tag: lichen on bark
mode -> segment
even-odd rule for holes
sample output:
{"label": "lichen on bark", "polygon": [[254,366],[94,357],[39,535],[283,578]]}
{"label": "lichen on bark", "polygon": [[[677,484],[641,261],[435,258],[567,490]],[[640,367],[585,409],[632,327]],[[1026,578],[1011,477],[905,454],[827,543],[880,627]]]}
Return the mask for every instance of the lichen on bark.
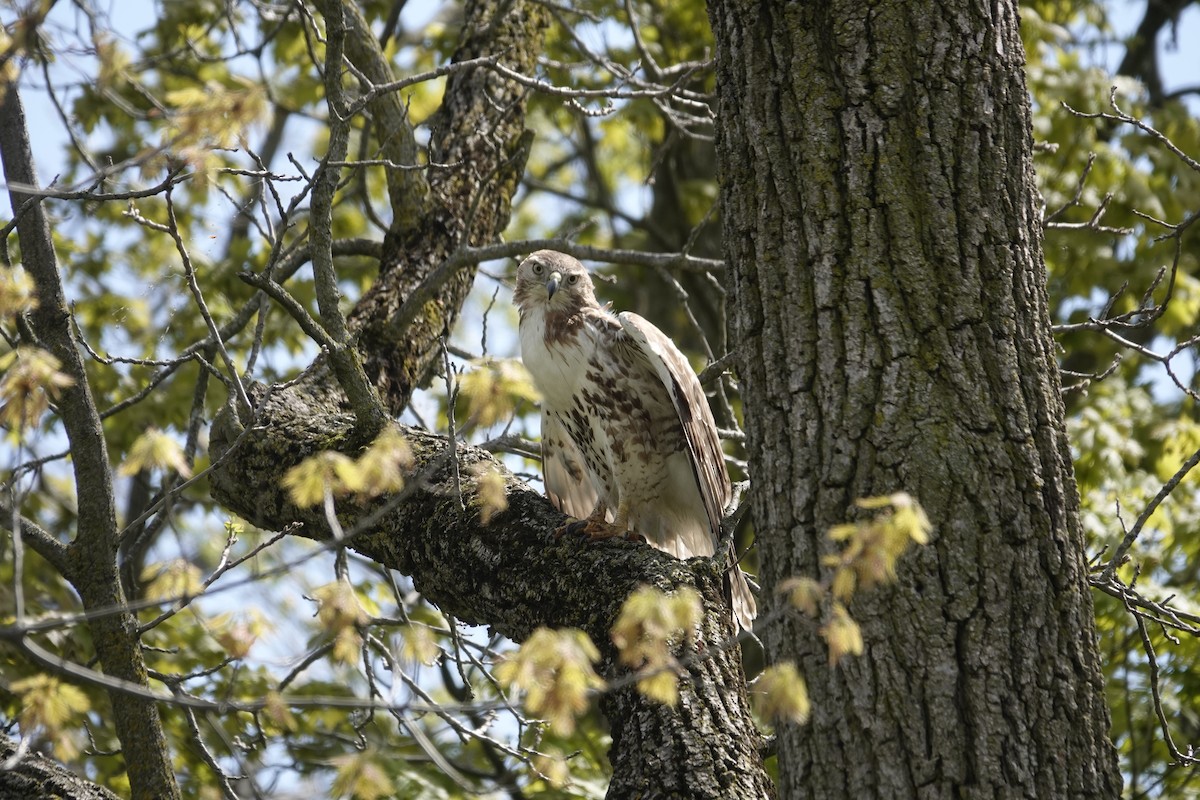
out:
{"label": "lichen on bark", "polygon": [[764,633],[772,658],[796,658],[807,678],[815,712],[808,726],[780,730],[781,793],[788,797],[1118,796],[1120,784],[1101,685],[1091,605],[1047,307],[1031,153],[1030,117],[1015,3],[750,4],[710,0],[721,102],[718,144],[735,341],[740,356],[756,526],[767,587],[792,574],[820,575],[825,530],[845,519],[856,498],[907,490],[919,499],[936,526],[933,544],[903,561],[897,585],[858,596],[852,609],[868,643],[866,655],[831,668],[815,629],[794,616]]}
{"label": "lichen on bark", "polygon": [[[415,587],[453,619],[489,627],[519,642],[539,626],[583,628],[601,649],[607,675],[618,674],[609,631],[624,598],[639,585],[697,587],[709,608],[699,640],[708,652],[689,664],[679,707],[662,706],[629,688],[616,690],[602,701],[613,733],[611,797],[771,797],[774,792],[762,764],[738,649],[719,647],[732,633],[720,572],[704,561],[680,562],[645,545],[617,542],[598,547],[549,535],[564,519],[545,498],[519,483],[488,454],[416,428],[403,429],[417,460],[407,488],[397,496],[365,504],[339,499],[338,520],[350,535],[340,543],[412,577]],[[457,317],[476,274],[473,263],[445,271],[459,247],[495,242],[505,227],[530,141],[524,130],[525,88],[482,66],[455,71],[448,80],[442,105],[431,123],[430,161],[445,165],[428,172],[429,193],[419,210],[406,206],[403,221],[385,236],[379,276],[346,318],[367,375],[390,412],[397,416],[442,357],[441,340]],[[295,507],[281,488],[285,470],[325,448],[356,456],[376,431],[358,425],[323,358],[297,381],[285,386],[252,388],[252,414],[240,417],[228,408],[215,421],[211,436],[213,498],[260,527],[277,530],[298,522],[302,535],[328,541],[330,529],[321,512]],[[466,3],[465,35],[455,60],[503,52],[506,66],[532,75],[547,11],[539,3],[482,0]],[[508,506],[484,525],[480,518],[471,467],[481,462],[503,472]],[[401,326],[395,322],[413,296],[421,299]]]}

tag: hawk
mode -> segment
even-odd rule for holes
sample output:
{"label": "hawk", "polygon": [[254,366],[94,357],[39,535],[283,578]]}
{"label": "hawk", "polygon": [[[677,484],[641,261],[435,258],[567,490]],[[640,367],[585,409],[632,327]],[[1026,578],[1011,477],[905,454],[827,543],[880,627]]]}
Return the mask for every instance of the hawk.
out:
{"label": "hawk", "polygon": [[[719,542],[722,515],[732,493],[713,417],[701,385],[686,359],[669,338],[644,318],[629,312],[614,314],[598,305],[589,273],[578,260],[556,251],[541,250],[528,257],[518,266],[514,296],[520,319],[519,331],[522,359],[542,395],[542,448],[544,481],[548,497],[559,510],[582,521],[559,530],[578,529],[592,539],[640,535],[657,548],[680,559],[713,555]],[[729,580],[735,622],[748,632],[757,610],[745,576],[732,558]]]}

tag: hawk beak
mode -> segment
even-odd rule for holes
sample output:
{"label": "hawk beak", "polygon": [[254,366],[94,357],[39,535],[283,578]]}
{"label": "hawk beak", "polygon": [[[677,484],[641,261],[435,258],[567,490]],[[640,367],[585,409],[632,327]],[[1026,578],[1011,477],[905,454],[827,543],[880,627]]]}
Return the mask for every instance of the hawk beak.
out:
{"label": "hawk beak", "polygon": [[555,271],[550,274],[549,279],[546,284],[548,295],[548,299],[552,299],[557,291],[562,278],[561,272]]}

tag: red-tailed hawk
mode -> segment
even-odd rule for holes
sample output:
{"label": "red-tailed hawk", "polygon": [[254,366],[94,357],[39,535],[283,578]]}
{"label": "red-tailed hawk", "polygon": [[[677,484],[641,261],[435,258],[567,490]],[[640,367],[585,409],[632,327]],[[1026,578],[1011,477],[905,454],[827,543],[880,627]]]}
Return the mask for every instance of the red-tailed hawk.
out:
{"label": "red-tailed hawk", "polygon": [[[542,412],[543,477],[549,499],[565,514],[586,520],[582,531],[595,540],[633,532],[674,557],[712,556],[720,540],[720,523],[732,493],[713,417],[696,374],[672,341],[646,319],[629,312],[614,315],[597,303],[589,273],[575,258],[546,249],[529,256],[518,268],[514,300],[519,310],[522,359],[543,397]],[[729,572],[734,620],[749,631],[757,608],[744,574],[734,562]]]}

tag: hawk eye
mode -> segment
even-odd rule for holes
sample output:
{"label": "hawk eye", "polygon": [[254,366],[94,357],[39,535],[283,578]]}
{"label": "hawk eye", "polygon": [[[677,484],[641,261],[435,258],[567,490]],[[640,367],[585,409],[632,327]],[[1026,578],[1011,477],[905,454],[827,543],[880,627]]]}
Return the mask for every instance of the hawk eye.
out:
{"label": "hawk eye", "polygon": [[532,266],[533,273],[536,275],[541,275],[543,272],[543,267],[541,263],[535,262]]}
{"label": "hawk eye", "polygon": [[573,274],[568,277],[568,282],[570,285],[574,285],[577,283],[579,275]]}

